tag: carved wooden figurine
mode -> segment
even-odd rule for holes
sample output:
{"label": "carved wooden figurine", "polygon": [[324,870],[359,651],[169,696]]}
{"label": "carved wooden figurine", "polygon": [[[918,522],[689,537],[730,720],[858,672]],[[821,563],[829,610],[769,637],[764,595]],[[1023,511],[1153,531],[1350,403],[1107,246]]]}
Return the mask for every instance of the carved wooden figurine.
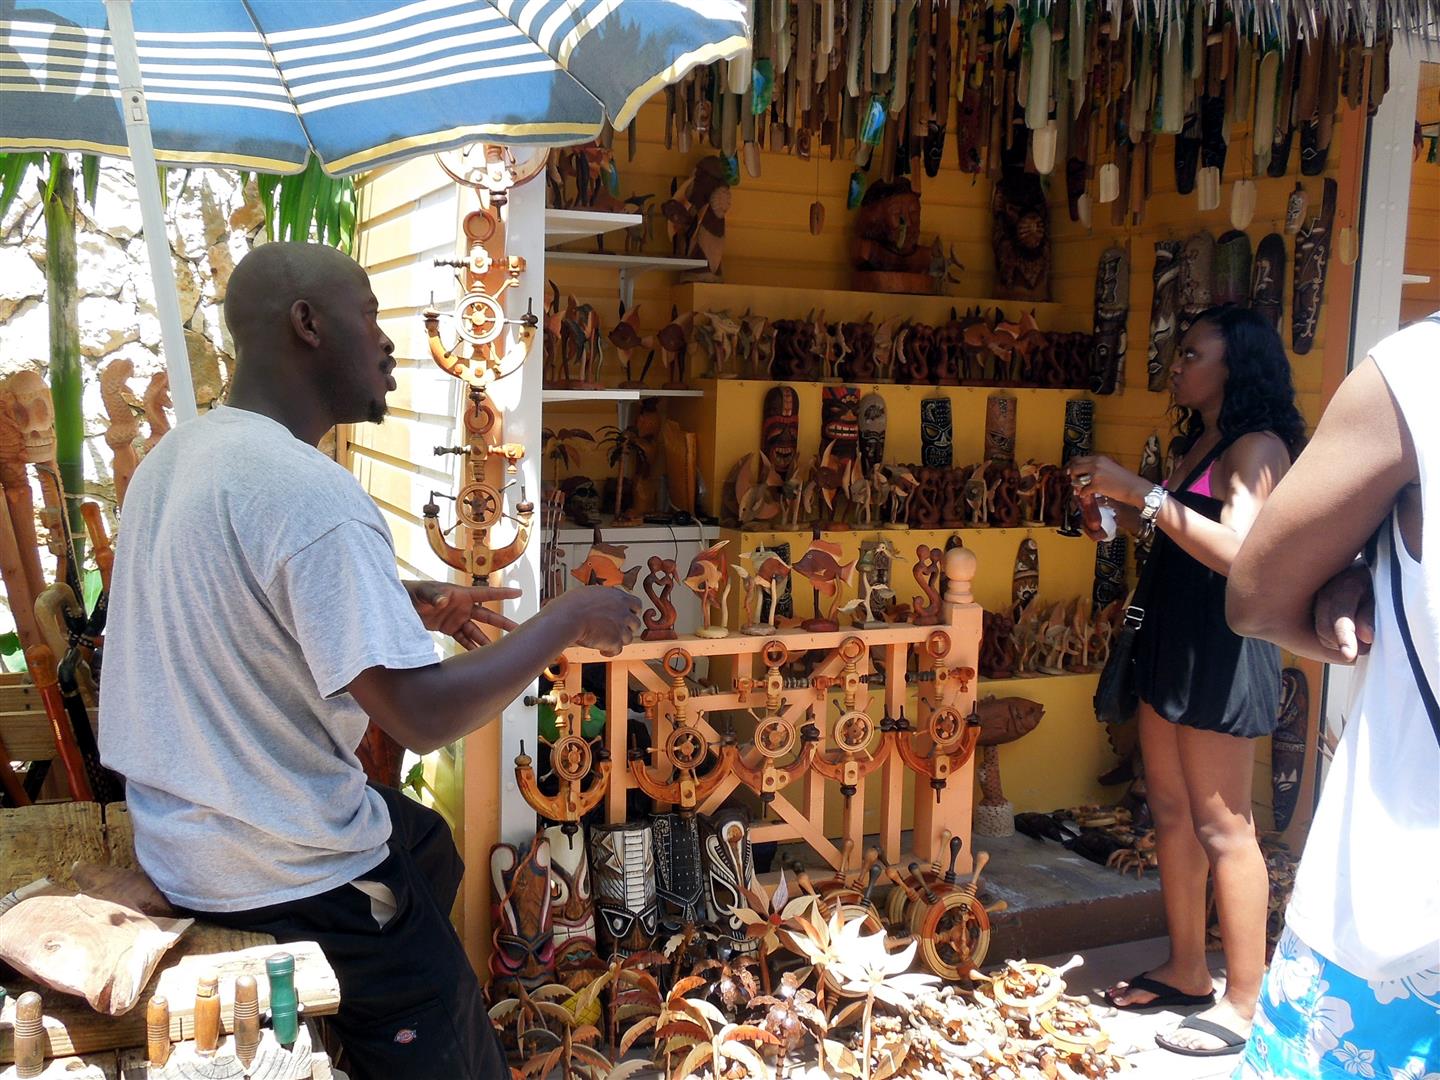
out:
{"label": "carved wooden figurine", "polygon": [[912,188],[908,179],[873,184],[864,195],[855,223],[855,234],[852,244],[852,259],[856,270],[852,281],[857,290],[903,293],[930,293],[935,285],[930,275],[931,252],[920,240],[920,195]]}
{"label": "carved wooden figurine", "polygon": [[676,636],[675,625],[677,611],[669,598],[679,579],[675,560],[652,554],[647,563],[647,572],[642,582],[642,588],[653,606],[643,613],[644,630],[641,635],[643,640],[670,640]]}
{"label": "carved wooden figurine", "polygon": [[895,602],[896,595],[891,583],[892,568],[894,563],[903,559],[888,539],[862,542],[857,568],[861,577],[860,596],[842,607],[842,612],[851,613],[856,628],[873,629],[887,625],[884,615]]}
{"label": "carved wooden figurine", "polygon": [[[741,557],[752,565],[748,572],[741,571],[747,586],[744,607],[745,617],[740,631],[746,635],[765,636],[775,633],[778,596],[781,589],[788,580],[791,570],[789,563],[775,551],[767,548],[758,548]],[[763,592],[769,599],[760,599]]]}
{"label": "carved wooden figurine", "polygon": [[704,256],[708,265],[707,272],[690,275],[691,280],[718,281],[721,275],[725,234],[725,222],[732,200],[724,159],[717,155],[699,161],[691,178],[661,205],[675,256],[685,258]]}
{"label": "carved wooden figurine", "polygon": [[117,507],[123,508],[124,496],[139,460],[135,444],[139,434],[139,423],[134,408],[130,405],[127,382],[133,374],[133,364],[127,359],[117,359],[108,363],[100,373],[100,392],[108,418],[105,439],[113,454],[112,474],[115,488]]}

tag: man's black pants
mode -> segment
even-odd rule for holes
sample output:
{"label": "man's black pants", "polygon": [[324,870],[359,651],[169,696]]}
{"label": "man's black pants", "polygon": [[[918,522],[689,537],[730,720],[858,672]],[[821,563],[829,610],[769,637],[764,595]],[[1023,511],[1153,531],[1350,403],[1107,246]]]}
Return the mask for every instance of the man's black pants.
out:
{"label": "man's black pants", "polygon": [[314,940],[337,974],[341,995],[340,1013],[329,1020],[346,1051],[348,1073],[356,1080],[495,1080],[510,1076],[487,1012],[481,988],[449,918],[464,868],[444,818],[393,789],[376,787],[387,803],[392,823],[388,857],[360,880],[375,893],[372,883],[385,886],[394,896],[395,912],[381,929],[369,894],[353,882],[316,896],[244,912],[196,912],[204,920],[239,929],[271,934],[280,942]]}

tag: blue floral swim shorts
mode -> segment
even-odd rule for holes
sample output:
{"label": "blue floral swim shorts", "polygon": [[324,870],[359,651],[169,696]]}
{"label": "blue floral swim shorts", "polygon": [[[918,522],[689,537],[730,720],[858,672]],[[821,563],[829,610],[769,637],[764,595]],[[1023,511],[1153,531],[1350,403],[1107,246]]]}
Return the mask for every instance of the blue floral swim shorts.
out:
{"label": "blue floral swim shorts", "polygon": [[1311,949],[1287,928],[1279,941],[1261,991],[1252,1031],[1234,1080],[1352,1080],[1357,1077],[1384,1080],[1440,1080],[1440,967],[1392,981],[1365,981]]}

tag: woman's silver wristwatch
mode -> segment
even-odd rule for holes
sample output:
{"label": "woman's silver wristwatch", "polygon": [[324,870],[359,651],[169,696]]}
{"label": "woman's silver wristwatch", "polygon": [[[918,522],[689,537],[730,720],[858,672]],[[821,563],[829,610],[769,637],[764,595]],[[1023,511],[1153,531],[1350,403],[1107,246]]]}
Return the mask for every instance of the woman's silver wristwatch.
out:
{"label": "woman's silver wristwatch", "polygon": [[1143,541],[1148,541],[1154,532],[1159,513],[1169,496],[1168,490],[1162,486],[1156,485],[1145,495],[1140,512],[1141,529],[1139,538]]}

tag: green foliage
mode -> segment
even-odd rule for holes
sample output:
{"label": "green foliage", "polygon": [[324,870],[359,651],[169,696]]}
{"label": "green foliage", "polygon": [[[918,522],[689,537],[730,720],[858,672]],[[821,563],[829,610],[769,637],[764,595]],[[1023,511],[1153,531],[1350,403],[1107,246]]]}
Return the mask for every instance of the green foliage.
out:
{"label": "green foliage", "polygon": [[12,631],[0,636],[0,661],[3,665],[4,670],[10,672],[24,672],[28,670],[22,646],[17,632]]}
{"label": "green foliage", "polygon": [[103,590],[103,581],[99,570],[92,568],[85,573],[82,584],[83,596],[83,607],[87,613],[93,612],[96,603]]}
{"label": "green foliage", "polygon": [[[312,157],[304,172],[285,176],[259,174],[256,178],[257,192],[265,208],[267,235],[270,239],[308,241],[312,236],[321,243],[334,246],[347,253],[353,252],[356,215],[354,184],[350,178],[334,178],[325,174],[317,159]],[[248,182],[251,174],[242,174],[242,182]]]}
{"label": "green foliage", "polygon": [[[60,172],[59,164],[66,158],[64,154],[31,152],[27,153],[0,153],[0,217],[7,212],[19,192],[22,182],[32,167],[45,173],[45,197],[47,201],[52,197]],[[100,160],[95,155],[81,155],[82,196],[85,202],[93,208],[98,188]]]}

